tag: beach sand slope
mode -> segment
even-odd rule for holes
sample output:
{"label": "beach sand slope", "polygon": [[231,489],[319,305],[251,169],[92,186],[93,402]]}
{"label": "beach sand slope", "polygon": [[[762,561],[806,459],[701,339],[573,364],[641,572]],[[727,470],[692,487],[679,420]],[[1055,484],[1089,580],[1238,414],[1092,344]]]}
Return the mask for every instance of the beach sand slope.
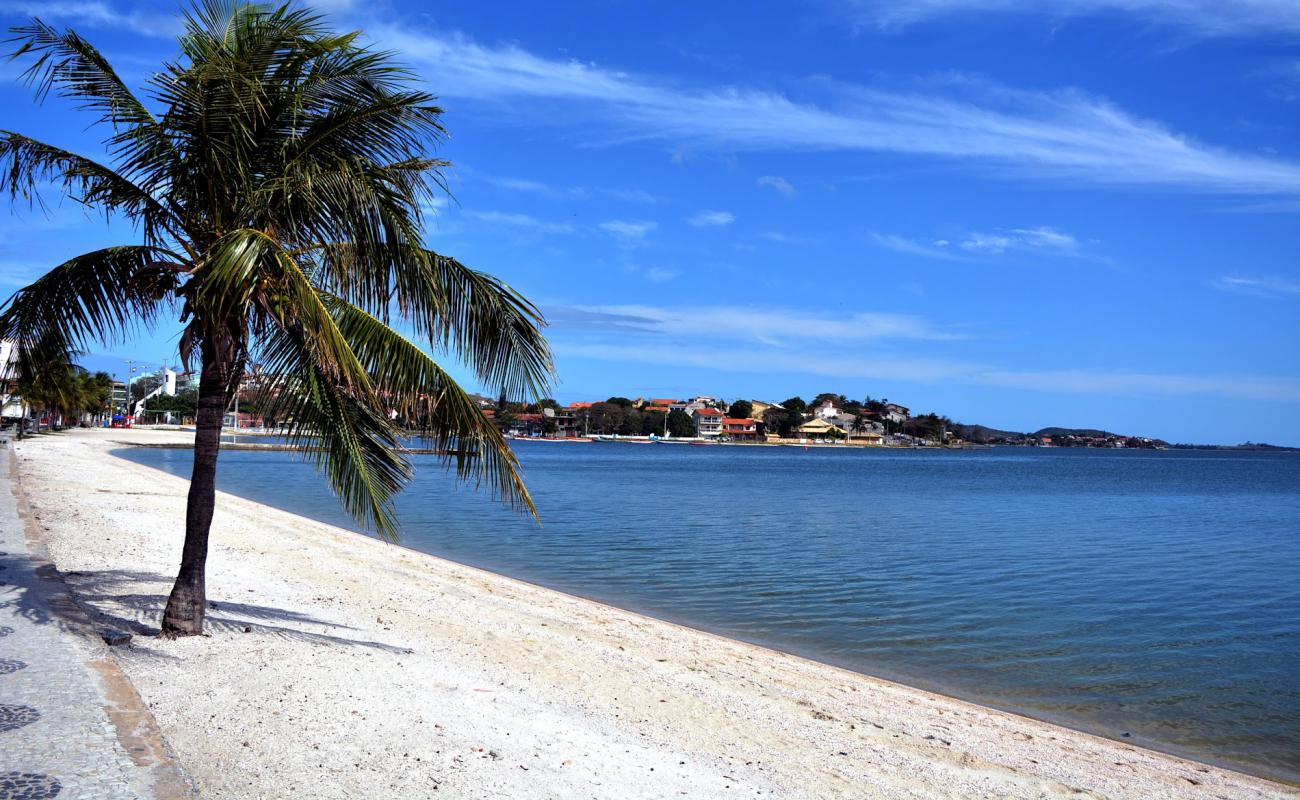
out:
{"label": "beach sand slope", "polygon": [[19,476],[50,556],[97,623],[138,634],[113,653],[156,717],[178,760],[208,798],[709,798],[742,797],[815,798],[1300,798],[1291,788],[680,627],[407,550],[228,495],[219,496],[209,561],[210,635],[174,641],[152,639],[179,559],[187,482],[109,455],[120,442],[184,441],[184,433],[137,431],[72,431],[17,444]]}

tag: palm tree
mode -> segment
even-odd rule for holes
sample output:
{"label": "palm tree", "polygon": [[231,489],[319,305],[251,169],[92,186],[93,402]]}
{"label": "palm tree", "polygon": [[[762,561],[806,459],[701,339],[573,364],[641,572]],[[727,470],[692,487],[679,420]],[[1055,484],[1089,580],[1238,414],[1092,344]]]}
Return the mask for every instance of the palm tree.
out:
{"label": "palm tree", "polygon": [[38,341],[20,349],[15,367],[17,392],[24,405],[34,411],[37,419],[48,417],[53,427],[56,416],[63,425],[70,421],[79,421],[85,414],[94,413],[99,400],[98,375],[107,378],[111,388],[111,378],[102,372],[94,376],[72,360],[71,355],[56,342]]}
{"label": "palm tree", "polygon": [[384,537],[396,535],[391,499],[411,475],[395,419],[412,421],[462,479],[476,479],[513,506],[536,512],[506,442],[452,378],[417,342],[460,359],[486,384],[513,397],[543,397],[553,375],[541,314],[519,294],[494,278],[424,248],[422,211],[445,186],[440,173],[447,163],[426,153],[446,136],[434,97],[388,54],[364,47],[358,33],[334,34],[319,16],[304,10],[207,0],[186,13],[177,57],[148,79],[143,101],[128,88],[101,53],[74,32],[55,29],[38,20],[15,30],[16,55],[34,59],[25,75],[40,99],[53,92],[76,101],[106,133],[107,160],[97,161],[10,131],[0,131],[0,191],[40,204],[40,190],[52,181],[66,197],[135,224],[139,240],[73,257],[10,298],[0,316],[0,334],[24,344],[43,340],[71,353],[90,341],[118,341],[170,314],[180,317],[180,358],[201,368],[193,470],[188,496],[182,561],[161,622],[164,637],[201,633],[206,603],[205,572],[222,418],[250,362],[267,367],[264,414],[290,423],[289,434],[325,474],[349,513]]}
{"label": "palm tree", "polygon": [[113,380],[111,375],[103,371],[98,371],[92,374],[87,374],[85,378],[85,403],[84,410],[95,417],[96,421],[101,420],[105,414],[111,412]]}

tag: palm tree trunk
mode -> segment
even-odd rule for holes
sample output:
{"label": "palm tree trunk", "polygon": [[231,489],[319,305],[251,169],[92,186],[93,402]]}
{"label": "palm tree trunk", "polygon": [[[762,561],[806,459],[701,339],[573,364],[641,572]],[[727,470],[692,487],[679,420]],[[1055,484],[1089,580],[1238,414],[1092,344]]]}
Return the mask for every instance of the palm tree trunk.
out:
{"label": "palm tree trunk", "polygon": [[202,634],[206,608],[205,575],[209,533],[215,507],[215,480],[224,413],[229,402],[231,365],[223,349],[205,341],[201,346],[202,362],[197,409],[193,468],[187,503],[185,536],[179,573],[168,600],[162,623],[162,636],[170,638]]}

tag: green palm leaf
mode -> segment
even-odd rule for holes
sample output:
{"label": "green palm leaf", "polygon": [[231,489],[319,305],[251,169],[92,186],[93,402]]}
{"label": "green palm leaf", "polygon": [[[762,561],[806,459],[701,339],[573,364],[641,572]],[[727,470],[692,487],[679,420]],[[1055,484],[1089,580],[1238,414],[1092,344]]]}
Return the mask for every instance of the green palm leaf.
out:
{"label": "green palm leaf", "polygon": [[32,357],[40,347],[64,360],[93,341],[119,341],[169,308],[179,310],[182,358],[197,358],[202,372],[183,565],[163,620],[168,634],[201,631],[204,563],[222,419],[246,368],[256,358],[268,372],[266,410],[289,424],[292,437],[305,444],[350,513],[385,536],[396,532],[391,499],[411,475],[398,424],[408,424],[440,449],[449,468],[517,507],[536,512],[504,438],[426,350],[447,353],[472,369],[489,391],[522,398],[544,395],[554,372],[540,312],[507,284],[426,246],[422,211],[446,186],[441,171],[448,163],[430,153],[447,138],[436,101],[392,55],[363,47],[358,33],[333,33],[320,15],[302,8],[204,0],[187,14],[176,56],[148,79],[141,97],[132,92],[101,53],[73,31],[60,31],[38,20],[13,30],[14,56],[32,59],[25,74],[39,97],[70,98],[106,129],[107,160],[91,159],[14,132],[0,131],[0,195],[44,206],[41,190],[52,184],[63,197],[139,225],[141,243],[84,254],[57,267],[0,306],[0,335],[20,339]]}
{"label": "green palm leaf", "polygon": [[0,338],[11,338],[23,343],[59,341],[64,350],[83,349],[91,342],[121,341],[139,323],[149,324],[155,320],[161,303],[176,288],[178,263],[171,252],[148,246],[120,246],[95,251],[78,256],[56,267],[35,282],[15,293],[6,303],[6,311],[0,318]]}
{"label": "green palm leaf", "polygon": [[384,405],[441,452],[444,459],[455,465],[457,475],[463,479],[479,479],[495,495],[536,515],[537,510],[522,480],[517,459],[499,430],[469,396],[431,356],[377,318],[337,297],[326,297],[325,301],[343,333],[369,374]]}

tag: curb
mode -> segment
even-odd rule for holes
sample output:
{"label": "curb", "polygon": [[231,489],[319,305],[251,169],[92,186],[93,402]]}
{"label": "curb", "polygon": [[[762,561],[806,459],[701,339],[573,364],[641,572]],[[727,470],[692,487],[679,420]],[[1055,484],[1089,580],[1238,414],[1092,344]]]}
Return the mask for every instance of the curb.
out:
{"label": "curb", "polygon": [[30,560],[38,577],[49,584],[49,607],[59,617],[64,629],[87,644],[94,656],[85,664],[99,679],[105,700],[104,712],[114,727],[119,745],[135,766],[147,769],[152,777],[152,800],[195,800],[199,795],[191,780],[176,760],[155,718],[103,640],[103,632],[97,629],[62,574],[50,560],[48,550],[22,485],[15,448],[4,442],[0,447],[8,450],[11,485],[19,517],[23,525]]}

